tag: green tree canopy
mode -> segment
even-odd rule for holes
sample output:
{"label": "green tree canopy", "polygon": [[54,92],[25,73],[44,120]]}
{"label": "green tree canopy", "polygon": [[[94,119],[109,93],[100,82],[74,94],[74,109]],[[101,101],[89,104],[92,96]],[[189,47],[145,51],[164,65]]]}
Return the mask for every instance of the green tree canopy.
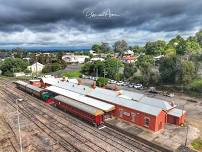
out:
{"label": "green tree canopy", "polygon": [[161,62],[159,69],[160,75],[162,82],[167,83],[175,83],[176,78],[177,66],[176,60],[176,56],[170,56],[163,58],[163,60]]}
{"label": "green tree canopy", "polygon": [[110,51],[111,48],[110,47],[109,43],[103,42],[102,43],[100,47],[102,52],[106,53]]}
{"label": "green tree canopy", "polygon": [[195,35],[197,40],[201,47],[202,49],[202,28],[200,31],[195,34],[197,35]]}
{"label": "green tree canopy", "polygon": [[119,74],[119,70],[122,66],[123,68],[123,65],[121,61],[117,59],[113,58],[111,59],[107,59],[105,62],[105,64],[106,76],[111,79],[116,79],[116,76],[118,72]]}
{"label": "green tree canopy", "polygon": [[143,55],[141,56],[140,56],[136,62],[136,65],[141,72],[142,76],[142,80],[145,86],[146,85],[153,84],[157,83],[159,78],[158,77],[158,73],[155,71],[154,64],[155,63],[153,57],[149,55]]}
{"label": "green tree canopy", "polygon": [[27,69],[28,64],[29,63],[23,60],[24,59],[16,58],[8,58],[3,61],[5,62],[2,62],[0,66],[0,70],[1,70],[3,75],[12,76],[14,72],[22,72]]}
{"label": "green tree canopy", "polygon": [[136,64],[130,63],[129,64],[125,64],[124,67],[124,76],[126,79],[130,78],[135,74],[133,73],[137,72],[137,69],[135,65]]}
{"label": "green tree canopy", "polygon": [[100,53],[101,51],[101,46],[99,44],[95,44],[90,48],[97,53]]}
{"label": "green tree canopy", "polygon": [[182,60],[181,62],[180,69],[180,73],[179,82],[183,84],[189,84],[191,82],[194,77],[196,73],[194,64],[193,63],[193,62],[185,60]]}
{"label": "green tree canopy", "polygon": [[201,50],[200,44],[198,43],[196,38],[194,37],[189,37],[186,42],[186,46],[187,44],[186,49],[189,54],[198,54]]}
{"label": "green tree canopy", "polygon": [[145,53],[148,55],[160,55],[165,53],[166,46],[166,42],[161,40],[157,40],[159,41],[151,42],[147,42],[145,46]]}
{"label": "green tree canopy", "polygon": [[114,51],[117,52],[121,52],[127,49],[128,47],[128,45],[126,41],[124,40],[120,40],[122,41],[116,41],[113,46],[114,47]]}
{"label": "green tree canopy", "polygon": [[102,87],[106,85],[107,85],[109,79],[108,78],[100,77],[96,80],[96,85],[100,87]]}
{"label": "green tree canopy", "polygon": [[62,65],[59,63],[49,63],[47,64],[46,64],[42,71],[44,73],[48,73],[57,71],[62,69]]}

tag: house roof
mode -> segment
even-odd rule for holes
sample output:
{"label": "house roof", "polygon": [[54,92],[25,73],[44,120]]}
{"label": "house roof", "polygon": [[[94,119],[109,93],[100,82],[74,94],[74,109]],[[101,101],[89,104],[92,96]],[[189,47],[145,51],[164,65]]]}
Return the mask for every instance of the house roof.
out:
{"label": "house roof", "polygon": [[103,115],[104,113],[104,112],[96,108],[83,103],[79,102],[63,96],[59,95],[53,98],[56,99],[56,100],[67,104],[78,109],[91,114],[95,116],[99,115]]}
{"label": "house roof", "polygon": [[64,89],[54,86],[51,86],[46,88],[48,90],[64,96],[80,102],[94,107],[102,110],[106,112],[107,112],[111,111],[115,109],[115,106],[111,104],[106,103],[99,100],[94,99],[89,97],[87,97],[78,93],[77,93]]}
{"label": "house roof", "polygon": [[44,65],[38,62],[35,63],[30,66],[36,66],[37,63],[37,66],[44,66]]}
{"label": "house roof", "polygon": [[186,113],[186,111],[181,109],[174,108],[172,109],[168,112],[168,115],[171,115],[176,117],[180,117]]}

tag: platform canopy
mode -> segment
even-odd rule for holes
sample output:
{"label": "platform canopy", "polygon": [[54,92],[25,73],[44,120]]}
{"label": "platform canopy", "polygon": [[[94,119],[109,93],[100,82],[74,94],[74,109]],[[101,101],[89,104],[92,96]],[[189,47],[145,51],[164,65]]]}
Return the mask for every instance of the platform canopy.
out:
{"label": "platform canopy", "polygon": [[115,108],[115,106],[111,104],[109,104],[105,102],[98,100],[88,97],[85,96],[78,93],[73,92],[65,89],[54,86],[50,86],[46,88],[46,90],[57,93],[58,95],[62,95],[66,97],[70,98],[77,101],[91,106],[99,109],[105,111],[103,112],[108,112],[114,110]]}
{"label": "platform canopy", "polygon": [[55,97],[54,98],[54,99],[60,102],[62,102],[75,108],[90,114],[95,116],[99,115],[103,115],[104,113],[103,111],[96,108],[80,102],[74,100],[67,97],[61,96],[63,95],[59,95]]}

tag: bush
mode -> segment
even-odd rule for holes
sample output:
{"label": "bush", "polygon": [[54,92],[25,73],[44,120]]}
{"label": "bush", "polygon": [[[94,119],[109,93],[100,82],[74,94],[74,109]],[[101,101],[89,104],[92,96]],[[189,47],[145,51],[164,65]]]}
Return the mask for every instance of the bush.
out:
{"label": "bush", "polygon": [[96,80],[96,86],[102,87],[107,85],[109,79],[108,78],[100,77]]}
{"label": "bush", "polygon": [[80,77],[81,75],[80,71],[73,71],[69,72],[66,72],[62,75],[64,76],[70,78]]}
{"label": "bush", "polygon": [[202,79],[195,79],[195,81],[194,79],[190,85],[190,90],[202,93]]}
{"label": "bush", "polygon": [[3,61],[5,62],[2,62],[0,66],[0,70],[2,71],[2,75],[9,76],[13,76],[13,73],[17,72],[21,72],[27,69],[28,64],[29,63],[19,58],[8,58]]}

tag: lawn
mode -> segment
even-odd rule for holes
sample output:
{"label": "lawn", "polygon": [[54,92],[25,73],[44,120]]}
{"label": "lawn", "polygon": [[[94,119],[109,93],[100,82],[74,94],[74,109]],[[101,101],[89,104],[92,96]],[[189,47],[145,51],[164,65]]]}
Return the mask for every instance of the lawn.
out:
{"label": "lawn", "polygon": [[195,139],[192,143],[192,147],[197,150],[201,152],[202,152],[202,141],[199,137],[198,139]]}
{"label": "lawn", "polygon": [[80,77],[81,74],[80,71],[69,71],[71,72],[67,72],[63,73],[63,76],[70,78],[76,78]]}

